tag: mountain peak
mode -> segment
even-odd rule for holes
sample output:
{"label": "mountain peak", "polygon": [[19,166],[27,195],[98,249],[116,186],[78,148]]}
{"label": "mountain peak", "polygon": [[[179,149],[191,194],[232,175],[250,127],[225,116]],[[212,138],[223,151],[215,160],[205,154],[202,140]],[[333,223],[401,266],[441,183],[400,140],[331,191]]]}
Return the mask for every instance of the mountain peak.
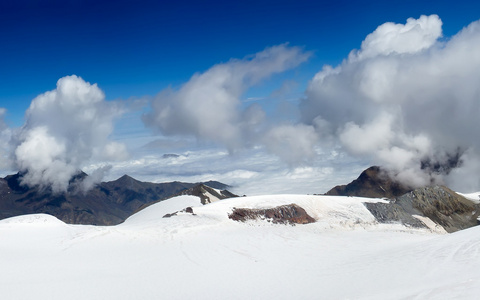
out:
{"label": "mountain peak", "polygon": [[385,171],[378,166],[372,166],[362,172],[358,178],[346,185],[338,185],[327,192],[326,195],[355,196],[374,198],[394,198],[402,195],[412,190],[410,188],[397,181],[391,179]]}
{"label": "mountain peak", "polygon": [[124,185],[126,186],[130,186],[137,183],[139,183],[141,182],[132,177],[126,174],[124,174],[124,175],[117,179],[118,180],[112,181],[118,184]]}

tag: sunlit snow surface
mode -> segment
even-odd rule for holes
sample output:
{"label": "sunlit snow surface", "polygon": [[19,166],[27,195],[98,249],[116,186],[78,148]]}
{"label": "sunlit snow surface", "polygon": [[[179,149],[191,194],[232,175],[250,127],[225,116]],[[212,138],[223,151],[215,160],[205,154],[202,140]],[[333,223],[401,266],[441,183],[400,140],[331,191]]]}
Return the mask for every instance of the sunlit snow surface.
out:
{"label": "sunlit snow surface", "polygon": [[[2,299],[412,299],[476,299],[480,293],[480,228],[474,228],[451,234],[443,234],[406,228],[398,224],[378,224],[361,202],[383,200],[346,197],[276,195],[229,199],[202,206],[198,197],[182,196],[153,205],[131,217],[124,224],[110,227],[67,225],[49,215],[31,215],[12,218],[0,221],[0,282]],[[296,202],[318,221],[312,224],[291,226],[258,221],[239,223],[228,219],[227,215],[233,207],[266,208]],[[165,214],[180,210],[192,205],[195,215],[181,212],[170,218],[161,218]]]}

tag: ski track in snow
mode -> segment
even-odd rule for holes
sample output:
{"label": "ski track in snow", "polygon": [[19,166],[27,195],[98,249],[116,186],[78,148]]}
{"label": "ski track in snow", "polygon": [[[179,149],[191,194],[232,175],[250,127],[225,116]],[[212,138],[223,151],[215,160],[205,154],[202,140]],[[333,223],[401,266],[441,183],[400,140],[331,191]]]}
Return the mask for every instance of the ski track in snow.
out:
{"label": "ski track in snow", "polygon": [[[234,198],[202,206],[198,197],[182,196],[161,202],[139,212],[120,225],[108,227],[75,225],[68,225],[49,215],[30,215],[0,220],[0,255],[2,299],[278,299],[475,299],[480,293],[480,229],[475,227],[452,234],[440,234],[426,230],[407,228],[399,224],[378,224],[362,203],[385,200],[350,197],[276,195]],[[291,203],[297,203],[316,219],[316,223],[295,226],[274,224],[263,221],[236,222],[227,218],[233,207],[266,208]],[[170,218],[162,218],[165,214],[179,211],[188,206],[193,207],[194,215],[182,212]]]}

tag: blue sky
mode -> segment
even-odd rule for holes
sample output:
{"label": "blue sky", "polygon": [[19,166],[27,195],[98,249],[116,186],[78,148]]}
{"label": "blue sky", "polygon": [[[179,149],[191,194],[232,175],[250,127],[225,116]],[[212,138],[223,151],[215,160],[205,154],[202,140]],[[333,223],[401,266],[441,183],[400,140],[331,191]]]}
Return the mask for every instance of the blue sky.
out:
{"label": "blue sky", "polygon": [[[312,126],[312,120],[303,120],[296,108],[315,74],[326,64],[336,66],[342,63],[353,49],[360,49],[362,41],[379,26],[386,22],[405,24],[406,19],[435,14],[441,18],[443,35],[438,41],[447,41],[464,27],[480,18],[478,13],[480,4],[470,1],[264,1],[117,1],[32,1],[0,1],[0,106],[7,109],[5,119],[8,126],[15,128],[24,124],[24,113],[36,96],[54,89],[59,78],[75,74],[91,84],[96,83],[105,94],[105,100],[112,103],[129,101],[130,106],[153,101],[157,94],[170,87],[176,92],[196,74],[207,72],[215,65],[228,64],[232,59],[249,60],[255,54],[279,45],[286,45],[287,50],[299,49],[308,59],[300,59],[280,72],[274,71],[258,83],[244,87],[240,95],[243,110],[247,110],[252,102],[256,102],[270,119],[278,118]],[[113,134],[115,140],[126,143],[134,158],[139,159],[147,152],[143,146],[157,144],[181,145],[171,151],[206,150],[212,141],[228,162],[235,166],[237,157],[249,158],[259,154],[256,145],[249,149],[255,153],[232,153],[230,143],[224,149],[225,139],[204,139],[204,133],[194,133],[189,137],[177,135],[177,131],[170,129],[169,134],[153,136],[151,128],[167,130],[159,124],[152,124],[147,129],[141,119],[141,114],[152,110],[146,105],[139,110],[127,112],[116,123]],[[281,170],[272,168],[272,172],[283,173],[289,176],[308,173],[308,167],[323,171],[322,176],[339,171],[339,180],[348,179],[373,160],[344,158],[343,168],[331,158],[343,155],[336,147],[334,151],[320,147],[325,155],[321,157],[316,156],[310,164],[296,170],[288,160]],[[181,180],[211,179],[200,176],[201,163],[196,161],[182,167],[186,173],[195,175],[181,177],[180,171],[173,171]],[[152,177],[117,163],[111,171],[112,177],[130,171],[146,180],[169,180],[168,175]],[[236,170],[214,169],[209,176],[230,174]],[[155,148],[156,155],[164,155],[171,147]],[[85,169],[94,170],[101,164],[88,161]],[[269,169],[267,164],[254,170]],[[278,132],[271,131],[270,136],[279,136]],[[247,173],[253,170],[238,167]],[[180,95],[175,93],[171,99],[177,99]],[[320,176],[317,171],[310,176]],[[305,134],[309,129],[301,128]]]}
{"label": "blue sky", "polygon": [[307,65],[300,69],[307,79],[320,70],[324,63],[336,65],[353,49],[358,48],[364,37],[383,22],[405,22],[406,18],[436,13],[443,19],[445,36],[451,35],[478,18],[478,4],[470,1],[232,1],[33,1],[1,1],[0,6],[0,55],[1,63],[0,82],[0,97],[3,106],[9,110],[9,120],[15,124],[22,123],[18,119],[35,96],[55,87],[56,81],[63,76],[75,74],[92,83],[96,83],[105,91],[107,99],[136,97],[144,95],[154,95],[169,85],[177,86],[188,80],[193,73],[204,71],[213,65],[261,51],[266,47],[288,42],[292,45],[301,46],[316,53]]}

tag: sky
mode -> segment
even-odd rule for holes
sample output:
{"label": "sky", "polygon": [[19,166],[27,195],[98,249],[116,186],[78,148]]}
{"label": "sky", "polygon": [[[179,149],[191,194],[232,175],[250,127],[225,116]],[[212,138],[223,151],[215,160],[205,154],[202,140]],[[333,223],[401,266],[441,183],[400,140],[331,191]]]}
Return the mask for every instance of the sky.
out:
{"label": "sky", "polygon": [[67,187],[69,178],[80,169],[90,174],[90,180],[83,183],[87,189],[100,180],[113,180],[126,173],[140,180],[159,182],[217,180],[232,185],[238,194],[284,193],[323,193],[335,185],[349,182],[371,164],[386,166],[390,175],[413,186],[432,182],[445,183],[467,193],[480,189],[480,180],[476,174],[480,163],[478,135],[479,89],[479,25],[478,4],[467,1],[226,1],[177,1],[170,3],[159,1],[33,1],[1,1],[0,9],[0,104],[3,121],[0,128],[1,174],[23,171],[25,184],[45,186],[61,191]]}

